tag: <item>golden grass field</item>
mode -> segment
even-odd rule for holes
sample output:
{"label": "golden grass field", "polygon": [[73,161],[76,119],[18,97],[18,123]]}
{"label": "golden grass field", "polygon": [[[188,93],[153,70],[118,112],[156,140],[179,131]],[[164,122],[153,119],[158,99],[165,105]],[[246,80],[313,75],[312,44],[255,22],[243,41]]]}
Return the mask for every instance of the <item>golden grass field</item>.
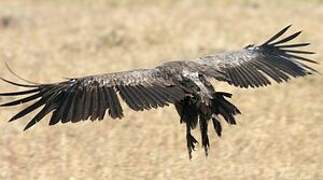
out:
{"label": "golden grass field", "polygon": [[[244,113],[238,117],[238,125],[230,127],[224,123],[223,138],[216,137],[212,126],[210,127],[211,149],[207,159],[201,147],[193,155],[193,159],[189,161],[186,147],[185,126],[179,123],[179,118],[173,107],[146,112],[135,113],[126,107],[125,118],[121,120],[113,120],[108,117],[102,121],[67,124],[48,127],[48,116],[33,128],[25,132],[21,131],[32,116],[30,115],[12,123],[7,123],[8,119],[25,106],[0,109],[0,180],[27,179],[67,179],[71,180],[86,179],[203,179],[230,180],[236,179],[255,180],[319,180],[323,179],[323,79],[321,74],[291,81],[290,83],[252,90],[239,89],[223,83],[213,82],[218,90],[226,90],[234,94],[232,101]],[[105,0],[76,0],[72,1],[54,0],[45,1],[35,0],[1,0],[0,5],[0,76],[13,80],[17,80],[5,67],[4,62],[8,62],[16,72],[27,79],[37,82],[59,82],[65,77],[72,77],[138,68],[148,68],[170,60],[196,57],[224,50],[238,49],[250,43],[261,43],[286,25],[293,24],[293,32],[301,29],[305,31],[297,41],[308,41],[313,44],[308,48],[318,53],[312,57],[322,64],[323,34],[323,1],[289,0],[285,1],[227,0],[217,1],[205,0],[201,1],[185,0],[179,1],[163,0],[159,1]],[[0,92],[20,90],[1,81]],[[318,71],[323,72],[323,65],[313,65]],[[11,98],[1,98],[1,102],[8,102]],[[199,133],[196,129],[195,136],[199,139]]]}

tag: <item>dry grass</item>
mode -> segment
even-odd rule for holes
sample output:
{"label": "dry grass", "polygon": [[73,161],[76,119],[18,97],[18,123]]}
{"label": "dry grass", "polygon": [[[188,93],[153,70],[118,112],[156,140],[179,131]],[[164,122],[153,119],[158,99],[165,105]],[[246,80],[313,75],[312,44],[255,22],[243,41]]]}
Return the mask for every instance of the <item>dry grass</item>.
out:
{"label": "dry grass", "polygon": [[[27,117],[9,125],[6,121],[21,108],[1,109],[0,113],[0,179],[239,179],[287,179],[316,180],[323,179],[323,80],[321,75],[295,80],[288,84],[253,90],[243,90],[216,83],[217,89],[225,89],[234,94],[233,102],[244,112],[239,118],[238,126],[232,127],[225,125],[223,138],[218,139],[211,130],[211,152],[207,159],[201,149],[195,153],[192,161],[188,160],[185,143],[185,127],[179,124],[179,120],[173,108],[160,109],[152,112],[134,113],[127,108],[125,119],[118,121],[107,119],[101,122],[59,125],[52,127],[47,126],[47,118],[30,131],[22,132],[23,127],[32,116]],[[93,4],[91,0],[57,1],[52,0],[47,2],[36,0],[30,1],[8,0],[1,1],[0,16],[9,19],[10,23],[0,23],[0,76],[12,78],[9,72],[5,70],[3,61],[6,60],[20,74],[29,79],[39,82],[52,82],[59,81],[64,77],[78,76],[143,67],[152,67],[166,60],[195,57],[225,49],[237,49],[249,43],[262,41],[284,26],[291,23],[296,25],[293,30],[304,29],[301,40],[313,42],[311,48],[319,54],[314,57],[321,62],[323,45],[323,4],[319,1],[256,1],[248,0],[240,1],[224,0],[220,2],[187,0],[174,2],[169,0],[156,1],[100,0]],[[17,89],[1,83],[0,92]],[[323,72],[322,66],[318,64],[317,69]]]}

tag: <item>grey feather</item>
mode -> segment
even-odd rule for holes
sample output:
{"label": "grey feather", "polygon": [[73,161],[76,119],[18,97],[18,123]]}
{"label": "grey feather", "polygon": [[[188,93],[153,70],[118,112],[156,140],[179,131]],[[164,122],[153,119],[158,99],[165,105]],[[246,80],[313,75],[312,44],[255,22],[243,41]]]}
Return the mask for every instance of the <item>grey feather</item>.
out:
{"label": "grey feather", "polygon": [[58,83],[42,84],[33,83],[20,77],[29,84],[23,84],[0,78],[5,82],[15,86],[27,88],[23,91],[0,93],[0,96],[13,97],[18,99],[0,105],[0,107],[11,106],[33,102],[11,118],[10,121],[16,120],[43,107],[26,125],[26,130],[38,123],[48,114],[53,112],[48,125],[54,125],[58,123],[77,122],[89,119],[93,121],[97,119],[102,120],[107,113],[112,119],[124,117],[121,99],[133,110],[142,111],[174,104],[182,122],[186,123],[186,131],[187,147],[190,159],[197,141],[190,132],[199,124],[202,138],[202,147],[204,145],[206,156],[209,150],[208,123],[211,119],[217,136],[222,136],[222,127],[218,118],[220,116],[229,124],[236,124],[235,116],[240,113],[239,109],[225,98],[231,98],[230,93],[217,92],[212,85],[209,78],[213,78],[219,81],[224,81],[231,85],[243,88],[255,88],[270,85],[272,81],[279,83],[285,82],[291,79],[316,73],[315,69],[304,63],[318,63],[307,57],[300,56],[313,54],[312,51],[298,49],[309,45],[309,43],[300,43],[286,44],[300,35],[301,31],[286,37],[282,37],[292,25],[289,25],[277,33],[259,46],[249,45],[240,50],[208,55],[188,60],[169,61],[151,69],[140,69],[120,72],[101,74],[69,79]]}

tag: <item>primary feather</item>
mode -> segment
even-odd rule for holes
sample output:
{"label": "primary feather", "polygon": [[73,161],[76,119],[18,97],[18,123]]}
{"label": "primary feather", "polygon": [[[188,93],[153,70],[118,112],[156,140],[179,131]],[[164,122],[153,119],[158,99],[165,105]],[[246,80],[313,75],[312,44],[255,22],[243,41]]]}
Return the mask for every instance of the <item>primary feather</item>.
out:
{"label": "primary feather", "polygon": [[219,115],[229,124],[236,124],[235,115],[240,114],[240,110],[226,99],[231,97],[230,93],[217,92],[210,83],[208,78],[213,78],[220,81],[224,81],[235,86],[245,88],[253,88],[270,85],[274,81],[278,83],[285,82],[293,78],[304,76],[317,72],[316,70],[308,66],[303,62],[312,63],[317,62],[301,55],[314,53],[310,51],[299,50],[296,48],[307,47],[310,43],[302,43],[286,44],[301,34],[301,30],[289,36],[282,37],[291,26],[287,26],[264,43],[258,46],[250,45],[240,50],[205,56],[192,60],[174,61],[167,62],[152,69],[143,69],[121,72],[103,74],[70,79],[62,82],[46,84],[38,84],[34,83],[24,84],[14,82],[1,78],[4,82],[29,89],[23,91],[0,93],[0,96],[27,96],[0,105],[2,107],[19,105],[29,102],[34,102],[17,113],[8,121],[14,121],[36,110],[40,109],[24,128],[25,131],[39,122],[48,114],[52,112],[48,125],[53,125],[59,123],[76,122],[87,120],[103,120],[107,113],[111,118],[122,118],[124,115],[120,100],[124,101],[130,108],[136,111],[142,111],[174,104],[182,122],[186,123],[187,146],[190,158],[197,141],[191,134],[191,130],[199,124],[201,132],[202,144],[207,156],[209,147],[208,130],[208,121],[212,120],[216,134],[221,137],[222,131]]}

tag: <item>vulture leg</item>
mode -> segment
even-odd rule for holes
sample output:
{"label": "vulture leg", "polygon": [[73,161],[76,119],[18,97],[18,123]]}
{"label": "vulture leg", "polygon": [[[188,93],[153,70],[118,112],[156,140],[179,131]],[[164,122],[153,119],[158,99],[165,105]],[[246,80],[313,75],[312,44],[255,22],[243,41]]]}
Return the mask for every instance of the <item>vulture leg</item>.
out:
{"label": "vulture leg", "polygon": [[198,123],[200,128],[202,146],[204,150],[207,157],[210,145],[208,134],[208,122],[212,119],[213,124],[216,134],[221,137],[222,128],[218,118],[219,115],[223,117],[225,121],[230,124],[236,124],[235,115],[240,114],[240,110],[225,98],[231,98],[231,94],[223,92],[216,92],[213,87],[211,83],[203,76],[193,76],[185,76],[186,80],[183,84],[186,88],[190,89],[194,92],[180,101],[176,102],[175,105],[177,111],[180,116],[180,123],[184,122],[186,125],[186,136],[188,153],[191,160],[192,156],[192,153],[195,149],[196,145],[198,142],[192,135],[190,130],[195,129]]}
{"label": "vulture leg", "polygon": [[191,131],[190,125],[187,122],[186,124],[186,134],[187,146],[189,157],[191,160],[192,158],[192,151],[195,150],[195,144],[199,142],[192,136]]}
{"label": "vulture leg", "polygon": [[175,106],[178,113],[180,117],[180,122],[183,123],[183,121],[186,125],[186,133],[187,147],[190,160],[192,157],[192,151],[195,150],[195,144],[199,142],[192,136],[191,131],[191,130],[195,128],[198,121],[198,112],[196,106],[195,100],[191,97],[187,97],[185,98],[179,102],[175,103]]}
{"label": "vulture leg", "polygon": [[203,147],[205,151],[205,155],[208,156],[208,152],[210,144],[209,145],[208,130],[208,122],[210,118],[209,118],[206,116],[202,114],[199,117],[200,132],[201,134],[202,147]]}

